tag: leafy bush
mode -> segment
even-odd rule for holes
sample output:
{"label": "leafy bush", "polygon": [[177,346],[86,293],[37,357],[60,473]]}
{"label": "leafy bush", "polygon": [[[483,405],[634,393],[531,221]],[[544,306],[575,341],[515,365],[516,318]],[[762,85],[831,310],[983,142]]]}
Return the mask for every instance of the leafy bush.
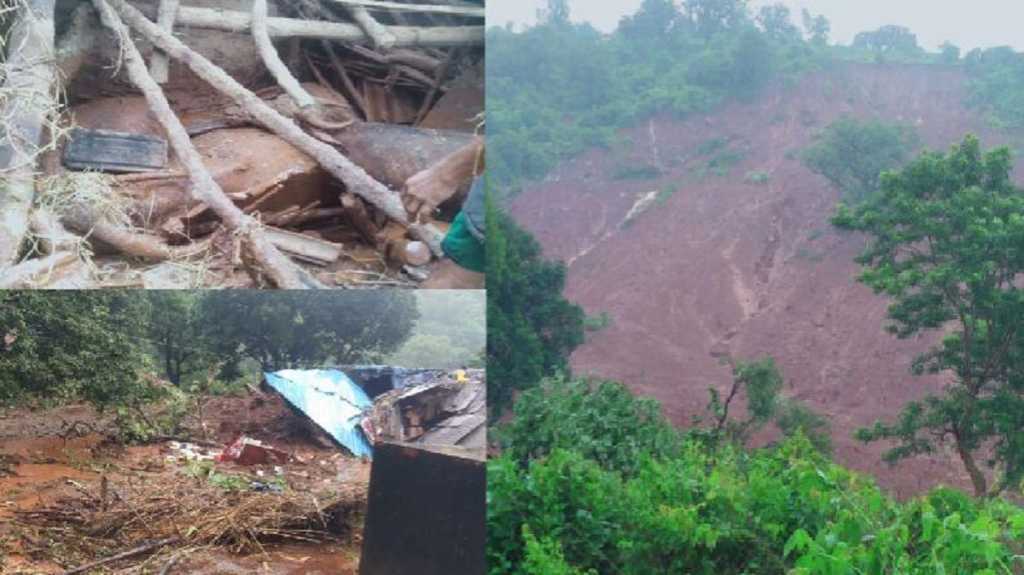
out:
{"label": "leafy bush", "polygon": [[852,203],[861,201],[878,189],[881,175],[884,171],[899,167],[908,159],[910,154],[919,144],[919,139],[915,131],[907,126],[885,124],[877,120],[863,121],[850,118],[845,118],[828,126],[818,137],[814,145],[804,151],[803,160],[809,169],[824,176],[842,192],[844,199]]}
{"label": "leafy bush", "polygon": [[1024,567],[1020,543],[1024,537],[1024,510],[1001,500],[977,502],[959,493],[941,489],[903,505],[885,496],[871,481],[828,462],[800,435],[775,448],[747,453],[730,445],[710,449],[699,443],[686,443],[675,456],[665,458],[641,457],[634,473],[627,477],[605,468],[573,451],[559,449],[523,468],[507,454],[489,463],[488,502],[488,556],[491,575],[532,574],[529,565],[537,564],[538,542],[543,542],[544,558],[558,567],[549,573],[572,573],[571,569],[628,575],[693,574],[888,573],[931,575],[938,573],[987,573],[1012,575]]}
{"label": "leafy bush", "polygon": [[609,381],[567,380],[562,376],[547,380],[537,387],[524,392],[515,403],[515,419],[493,433],[511,459],[525,465],[529,460],[543,457],[558,449],[572,449],[605,468],[628,474],[634,471],[644,454],[668,455],[674,453],[680,441],[680,436],[662,416],[659,405],[653,400],[634,397],[623,384]]}

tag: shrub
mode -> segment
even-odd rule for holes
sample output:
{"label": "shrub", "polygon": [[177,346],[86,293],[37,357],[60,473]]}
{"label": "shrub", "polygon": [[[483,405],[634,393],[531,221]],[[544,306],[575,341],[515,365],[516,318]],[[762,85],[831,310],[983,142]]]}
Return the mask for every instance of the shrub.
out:
{"label": "shrub", "polygon": [[861,201],[878,189],[881,173],[901,166],[920,142],[914,130],[907,126],[886,124],[876,120],[862,121],[846,117],[828,126],[818,137],[814,145],[804,151],[803,161],[809,169],[824,176],[841,191],[845,200],[852,203]]}

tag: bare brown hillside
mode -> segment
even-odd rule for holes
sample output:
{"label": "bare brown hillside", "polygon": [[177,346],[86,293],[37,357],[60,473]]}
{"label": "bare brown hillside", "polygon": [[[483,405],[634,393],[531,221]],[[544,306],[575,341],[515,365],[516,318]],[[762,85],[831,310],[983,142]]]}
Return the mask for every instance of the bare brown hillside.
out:
{"label": "bare brown hillside", "polygon": [[[658,398],[673,421],[684,425],[707,404],[707,387],[725,388],[730,380],[730,370],[719,361],[724,354],[745,359],[768,353],[776,358],[787,379],[787,393],[831,418],[838,462],[877,476],[881,484],[904,496],[938,484],[969,485],[958,461],[950,454],[919,458],[890,469],[881,462],[882,445],[863,446],[850,437],[856,428],[897,413],[904,402],[921,397],[943,385],[938,377],[918,378],[909,375],[910,359],[928,345],[924,340],[899,341],[883,332],[886,300],[854,281],[858,268],[852,260],[863,246],[864,238],[836,233],[828,222],[839,192],[803,166],[798,155],[818,131],[843,115],[881,118],[915,125],[927,147],[944,149],[970,132],[980,135],[984,146],[1010,143],[1008,137],[988,128],[981,114],[964,106],[966,78],[957,70],[937,67],[885,65],[848,65],[809,76],[795,86],[774,88],[752,103],[730,105],[714,115],[687,118],[655,117],[623,133],[633,145],[589,152],[558,168],[545,182],[529,187],[512,201],[512,214],[541,241],[548,256],[569,262],[568,296],[592,314],[607,311],[613,322],[574,354],[573,367],[579,372],[624,380],[638,392]],[[662,175],[652,180],[624,176],[624,165],[660,167]],[[737,162],[722,176],[707,168],[709,160],[724,153]],[[638,201],[661,189],[663,198],[623,223]]]}

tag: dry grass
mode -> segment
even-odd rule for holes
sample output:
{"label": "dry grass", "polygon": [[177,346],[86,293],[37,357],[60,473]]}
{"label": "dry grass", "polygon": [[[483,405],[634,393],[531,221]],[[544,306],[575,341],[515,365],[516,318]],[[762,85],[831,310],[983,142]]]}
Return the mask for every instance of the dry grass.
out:
{"label": "dry grass", "polygon": [[159,551],[154,557],[125,560],[127,564],[157,563],[184,549],[213,546],[226,548],[237,553],[263,552],[265,543],[283,541],[321,542],[353,538],[359,530],[366,499],[365,484],[335,486],[333,491],[317,494],[289,491],[282,493],[224,490],[201,478],[191,477],[175,471],[164,473],[109,482],[104,496],[100,487],[87,488],[79,486],[77,495],[40,509],[19,514],[17,520],[24,541],[34,543],[35,554],[52,558],[66,565],[79,564],[118,553],[152,541],[174,538],[176,542]]}

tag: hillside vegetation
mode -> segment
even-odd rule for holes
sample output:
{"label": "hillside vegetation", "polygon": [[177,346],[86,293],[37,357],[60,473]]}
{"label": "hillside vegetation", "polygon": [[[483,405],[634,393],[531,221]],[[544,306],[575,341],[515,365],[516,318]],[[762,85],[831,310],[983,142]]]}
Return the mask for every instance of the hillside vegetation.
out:
{"label": "hillside vegetation", "polygon": [[[522,195],[521,212],[540,215],[525,224],[573,266],[543,260],[538,244],[506,216],[496,214],[505,232],[490,283],[488,359],[514,416],[491,434],[502,455],[489,463],[488,555],[491,575],[972,573],[1010,575],[1024,573],[1024,512],[1017,502],[1024,476],[1021,418],[1024,298],[1018,284],[1024,261],[1024,194],[1012,182],[1009,149],[986,150],[965,133],[985,125],[1008,132],[1024,127],[1024,56],[1008,48],[925,51],[909,29],[892,25],[859,34],[850,46],[831,45],[827,20],[804,12],[799,28],[789,10],[779,4],[753,11],[742,0],[647,0],[609,36],[570,21],[565,2],[551,0],[545,20],[524,32],[489,30],[490,167],[503,198],[589,147],[604,147]],[[832,461],[830,452],[841,440],[847,466],[882,454],[899,474],[915,474],[911,459],[928,456],[928,473],[956,468],[953,484],[974,488],[974,495],[941,486],[898,501],[868,478]],[[785,95],[786,86],[812,71],[844,63],[866,85],[832,85],[834,78],[807,82],[844,113]],[[611,362],[630,362],[611,382],[584,381],[569,372],[573,350],[606,371]],[[770,360],[735,361],[729,352],[771,349],[774,345],[800,377],[798,386],[784,381]],[[603,330],[582,336],[583,313],[560,295],[568,279],[569,289],[593,317],[607,311]],[[915,375],[942,374],[944,386],[904,385],[897,360],[914,358]],[[867,239],[859,280],[878,294],[854,289],[851,260]],[[630,158],[628,133],[638,141],[650,134],[651,158]],[[689,116],[683,136],[656,127],[683,125],[670,119],[637,122],[652,115]],[[649,198],[654,208],[620,225],[636,198]],[[948,153],[918,153],[925,139],[957,144]],[[712,391],[705,411],[692,407],[695,386]],[[840,418],[819,415],[833,404],[863,410]],[[885,442],[874,450],[851,451],[853,421],[860,442]],[[548,306],[566,313],[567,320],[547,322],[535,312]],[[657,401],[632,395],[636,387],[664,399],[671,426]],[[724,363],[732,363],[732,387],[718,386]],[[844,202],[825,229],[837,197],[827,186],[838,188]],[[731,100],[748,100],[725,114],[712,114]],[[771,106],[757,98],[773,85]],[[847,426],[842,435],[831,435],[829,424]],[[764,108],[779,118],[755,118]],[[813,245],[816,259],[798,255]],[[579,209],[579,222],[563,216]]]}
{"label": "hillside vegetation", "polygon": [[514,194],[525,181],[541,179],[558,163],[588,148],[614,144],[616,131],[654,113],[670,113],[681,116],[707,112],[730,100],[752,98],[772,82],[792,83],[802,74],[843,61],[946,66],[961,66],[971,79],[970,104],[984,110],[993,124],[1010,129],[1024,128],[1024,55],[1008,47],[973,50],[963,55],[959,47],[946,43],[938,53],[922,49],[911,29],[891,25],[858,34],[850,46],[829,44],[830,24],[826,18],[805,12],[796,16],[783,4],[767,5],[754,12],[744,0],[685,0],[678,6],[670,0],[645,0],[635,15],[624,17],[613,34],[603,34],[589,25],[572,23],[566,0],[550,0],[544,21],[521,32],[492,27],[487,35],[489,173],[500,192]]}

